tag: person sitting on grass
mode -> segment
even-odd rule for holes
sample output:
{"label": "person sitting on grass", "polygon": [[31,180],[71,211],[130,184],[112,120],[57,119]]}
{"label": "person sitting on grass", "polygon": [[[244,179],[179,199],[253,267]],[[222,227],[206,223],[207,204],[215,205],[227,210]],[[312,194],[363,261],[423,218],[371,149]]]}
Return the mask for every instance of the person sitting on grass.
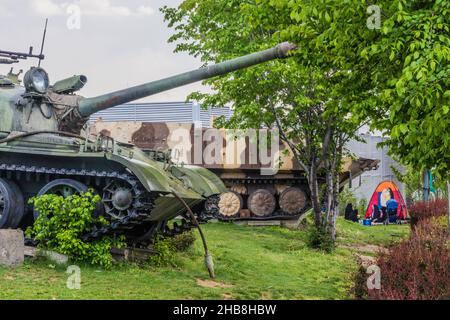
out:
{"label": "person sitting on grass", "polygon": [[388,200],[386,204],[387,208],[388,218],[389,223],[395,223],[397,220],[397,216],[398,202],[392,196],[392,198]]}
{"label": "person sitting on grass", "polygon": [[357,223],[358,221],[359,223],[359,213],[358,209],[354,209],[351,214],[349,218],[349,220]]}
{"label": "person sitting on grass", "polygon": [[386,206],[382,206],[381,208],[382,216],[382,220],[381,218],[378,222],[386,224],[388,221],[388,217],[387,208]]}
{"label": "person sitting on grass", "polygon": [[347,203],[345,210],[344,217],[345,220],[351,220],[351,216],[353,212],[353,207],[352,203]]}
{"label": "person sitting on grass", "polygon": [[383,213],[379,208],[378,206],[374,204],[373,206],[371,222],[372,224],[382,222],[384,220],[383,217]]}

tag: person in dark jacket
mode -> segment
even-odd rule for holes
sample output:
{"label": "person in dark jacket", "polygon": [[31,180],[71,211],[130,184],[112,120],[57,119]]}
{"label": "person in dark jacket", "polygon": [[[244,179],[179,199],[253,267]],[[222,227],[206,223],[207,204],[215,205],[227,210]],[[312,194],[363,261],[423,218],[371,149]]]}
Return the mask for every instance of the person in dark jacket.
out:
{"label": "person in dark jacket", "polygon": [[380,220],[377,222],[383,223],[387,221],[388,214],[387,213],[387,208],[386,206],[382,206],[381,209],[381,215],[382,215]]}
{"label": "person in dark jacket", "polygon": [[349,202],[346,206],[344,216],[345,220],[351,220],[351,218],[353,214],[353,205],[350,203]]}
{"label": "person in dark jacket", "polygon": [[371,221],[373,223],[378,223],[383,221],[383,213],[378,206],[374,204],[373,207]]}
{"label": "person in dark jacket", "polygon": [[350,218],[351,221],[355,222],[359,222],[359,213],[358,209],[354,209],[352,212],[352,214]]}

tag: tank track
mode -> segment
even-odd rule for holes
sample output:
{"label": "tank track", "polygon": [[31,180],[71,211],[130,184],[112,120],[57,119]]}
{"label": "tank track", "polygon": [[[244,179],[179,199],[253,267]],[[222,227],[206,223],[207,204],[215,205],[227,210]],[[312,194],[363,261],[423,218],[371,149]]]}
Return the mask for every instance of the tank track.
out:
{"label": "tank track", "polygon": [[[31,181],[34,175],[36,180],[40,181],[42,176],[54,176],[58,178],[78,178],[78,180],[94,180],[98,186],[102,179],[116,179],[127,183],[132,189],[135,196],[131,213],[117,220],[112,220],[109,225],[98,228],[82,236],[83,241],[94,241],[106,236],[128,235],[135,227],[158,222],[150,220],[150,214],[154,207],[155,196],[148,192],[134,175],[111,172],[91,170],[63,169],[17,165],[10,165],[0,164],[0,176],[5,176],[8,178],[16,177],[18,179],[25,177],[26,181]],[[168,228],[167,223],[158,224],[158,228],[152,228],[153,232],[147,232],[145,238],[140,237],[138,243],[133,243],[134,246],[146,246],[152,241],[156,233],[160,232],[165,236],[172,237],[191,229],[193,225],[189,222],[183,221],[181,228],[176,225],[173,229]]]}
{"label": "tank track", "polygon": [[220,200],[220,196],[218,195],[209,197],[207,201],[208,206],[205,206],[201,212],[198,217],[199,222],[206,223],[211,220],[216,219],[220,221],[226,222],[239,221],[259,221],[282,220],[292,220],[300,218],[304,213],[310,209],[309,205],[306,207],[299,213],[294,215],[286,213],[279,209],[275,211],[272,215],[265,217],[259,217],[255,216],[249,217],[240,217],[237,215],[229,217],[224,216],[220,214],[218,204]]}
{"label": "tank track", "polygon": [[[281,208],[277,208],[271,215],[262,217],[252,215],[251,217],[240,217],[239,214],[227,217],[220,214],[218,206],[220,199],[220,195],[211,197],[211,202],[212,206],[210,208],[206,208],[202,211],[201,216],[206,221],[217,219],[224,222],[241,221],[260,221],[283,220],[294,220],[299,218],[312,207],[309,202],[298,214],[291,214],[284,212]],[[278,184],[282,185],[297,186],[304,184],[304,180],[302,178],[284,179],[267,179],[256,177],[239,179],[227,178],[222,179],[225,184],[229,186],[232,185],[240,186],[263,185],[269,185],[273,186]]]}
{"label": "tank track", "polygon": [[205,203],[203,207],[199,212],[200,212],[197,217],[199,223],[206,223],[211,220],[216,219],[218,219],[220,215],[219,211],[219,207],[220,195],[213,195],[208,198]]}

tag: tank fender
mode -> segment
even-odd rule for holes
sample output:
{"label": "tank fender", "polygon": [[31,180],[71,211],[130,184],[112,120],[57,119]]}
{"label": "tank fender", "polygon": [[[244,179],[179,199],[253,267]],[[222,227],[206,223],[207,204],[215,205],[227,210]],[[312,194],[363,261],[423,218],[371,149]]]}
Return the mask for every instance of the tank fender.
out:
{"label": "tank fender", "polygon": [[135,174],[148,191],[155,191],[171,193],[170,185],[167,177],[164,172],[157,164],[153,164],[148,161],[144,161],[134,158],[130,158],[112,153],[105,153],[107,159],[121,164]]}
{"label": "tank fender", "polygon": [[216,175],[210,171],[204,168],[196,166],[188,165],[183,166],[175,166],[171,167],[171,172],[174,176],[187,182],[191,188],[205,197],[211,197],[209,196],[220,194],[227,191],[227,189],[221,179]]}
{"label": "tank fender", "polygon": [[182,183],[173,177],[170,173],[166,171],[157,163],[147,158],[140,158],[138,154],[133,158],[126,157],[115,153],[106,153],[106,159],[117,162],[121,164],[133,173],[140,181],[147,190],[151,192],[158,192],[165,193],[170,195],[172,192],[176,192],[182,197],[192,199],[204,199],[201,195],[193,190],[184,187]]}

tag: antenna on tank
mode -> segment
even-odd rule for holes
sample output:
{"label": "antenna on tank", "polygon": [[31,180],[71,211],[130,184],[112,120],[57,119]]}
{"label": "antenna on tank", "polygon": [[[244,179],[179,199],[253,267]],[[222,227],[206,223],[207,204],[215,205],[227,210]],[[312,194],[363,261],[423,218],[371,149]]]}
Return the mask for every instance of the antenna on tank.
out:
{"label": "antenna on tank", "polygon": [[41,48],[39,58],[38,67],[40,67],[41,63],[41,62],[44,58],[43,52],[45,43],[47,28],[48,22],[48,18],[46,18],[44,30],[43,35],[41,46]]}

